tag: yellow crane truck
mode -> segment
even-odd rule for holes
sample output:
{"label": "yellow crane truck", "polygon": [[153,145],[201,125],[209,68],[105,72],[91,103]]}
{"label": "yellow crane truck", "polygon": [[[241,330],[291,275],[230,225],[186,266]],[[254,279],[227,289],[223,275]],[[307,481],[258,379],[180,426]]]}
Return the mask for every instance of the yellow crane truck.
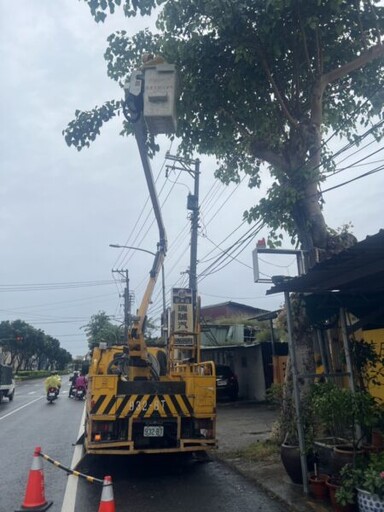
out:
{"label": "yellow crane truck", "polygon": [[[200,356],[199,307],[196,300],[194,305],[189,289],[174,289],[174,308],[170,314],[166,349],[147,347],[144,336],[144,328],[147,311],[158,276],[162,269],[167,247],[166,236],[146,147],[147,129],[151,134],[170,133],[175,130],[175,115],[176,75],[175,68],[161,59],[148,57],[141,69],[134,71],[125,90],[124,113],[132,124],[140,154],[160,237],[146,290],[137,314],[133,319],[126,342],[116,345],[101,344],[93,350],[89,367],[84,442],[85,454],[116,454],[127,455],[145,453],[198,452],[216,448],[216,386],[215,367],[213,362],[201,362]],[[178,323],[177,316],[184,321]]]}

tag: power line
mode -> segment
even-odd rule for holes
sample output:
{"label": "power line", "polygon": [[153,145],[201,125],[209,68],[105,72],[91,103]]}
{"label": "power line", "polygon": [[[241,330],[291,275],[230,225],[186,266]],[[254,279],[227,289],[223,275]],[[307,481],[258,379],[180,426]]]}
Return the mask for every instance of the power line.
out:
{"label": "power line", "polygon": [[14,284],[0,285],[0,292],[21,292],[55,290],[69,289],[73,289],[90,287],[105,286],[109,286],[114,284],[114,280],[106,280],[102,281],[96,281],[74,282],[45,283]]}
{"label": "power line", "polygon": [[384,165],[382,166],[377,168],[373,170],[367,172],[361,175],[344,182],[329,188],[322,191],[322,193],[328,192],[333,190],[344,186],[358,180],[381,171],[384,170]]}
{"label": "power line", "polygon": [[75,299],[63,301],[50,302],[48,303],[35,304],[28,306],[20,306],[12,309],[14,311],[18,311],[23,312],[24,310],[33,309],[44,307],[46,310],[58,305],[66,307],[73,307],[78,303],[85,302],[89,302],[101,298],[111,297],[117,295],[114,293],[110,293],[108,294],[96,295],[85,297],[79,299]]}
{"label": "power line", "polygon": [[[254,238],[264,225],[260,220],[255,226],[253,226],[226,250],[220,249],[222,250],[222,254],[216,258],[214,262],[201,272],[199,276],[199,280],[202,280],[208,276],[219,271],[224,268],[235,259],[235,257],[242,253],[249,244]],[[230,259],[232,260],[224,264],[225,259]],[[237,252],[234,257],[233,254],[236,250]],[[245,247],[241,247],[245,245],[246,243]]]}

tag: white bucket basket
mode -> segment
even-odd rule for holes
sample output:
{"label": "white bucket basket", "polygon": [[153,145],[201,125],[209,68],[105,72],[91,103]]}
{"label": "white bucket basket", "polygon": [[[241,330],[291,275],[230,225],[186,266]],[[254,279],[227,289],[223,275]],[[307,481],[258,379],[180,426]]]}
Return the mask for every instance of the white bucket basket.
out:
{"label": "white bucket basket", "polygon": [[175,65],[166,63],[162,63],[146,67],[145,72],[144,99],[144,116],[147,127],[150,133],[155,134],[168,134],[175,133],[176,129],[176,111],[177,77]]}

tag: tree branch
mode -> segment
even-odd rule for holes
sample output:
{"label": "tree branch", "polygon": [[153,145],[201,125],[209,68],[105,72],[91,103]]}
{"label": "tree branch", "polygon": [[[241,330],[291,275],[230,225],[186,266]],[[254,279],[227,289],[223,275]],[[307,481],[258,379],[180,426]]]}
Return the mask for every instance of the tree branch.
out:
{"label": "tree branch", "polygon": [[325,88],[331,83],[339,79],[344,77],[353,71],[363,67],[367,64],[380,57],[384,56],[384,44],[379,44],[372,47],[368,50],[364,52],[356,58],[340,67],[329,72],[321,76],[314,84],[311,101],[311,119],[313,124],[320,130],[322,119],[322,99]]}
{"label": "tree branch", "polygon": [[324,74],[320,79],[323,88],[323,92],[327,85],[336,80],[342,78],[352,72],[381,57],[384,56],[384,45],[380,43],[363,52],[360,56],[338,68],[333,70],[328,73]]}
{"label": "tree branch", "polygon": [[299,23],[300,32],[301,32],[303,39],[303,44],[304,52],[309,71],[312,76],[313,74],[313,70],[311,64],[308,48],[306,35],[304,27],[302,21],[300,9],[299,2],[296,2],[297,12]]}
{"label": "tree branch", "polygon": [[285,171],[288,167],[288,163],[286,159],[281,155],[273,151],[268,147],[268,143],[266,141],[256,140],[251,140],[250,145],[250,149],[253,156],[258,159],[263,160],[267,162],[271,165],[277,170],[283,170]]}
{"label": "tree branch", "polygon": [[292,126],[297,127],[299,123],[290,113],[288,109],[286,104],[288,100],[284,100],[270,71],[268,64],[262,51],[257,47],[257,51],[261,60],[263,67],[269,81],[272,86],[273,90],[287,120]]}

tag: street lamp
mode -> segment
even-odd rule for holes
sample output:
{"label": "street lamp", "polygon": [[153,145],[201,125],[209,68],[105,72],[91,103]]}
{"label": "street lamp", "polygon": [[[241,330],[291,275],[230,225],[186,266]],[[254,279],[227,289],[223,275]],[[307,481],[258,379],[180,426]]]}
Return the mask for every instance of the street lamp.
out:
{"label": "street lamp", "polygon": [[156,256],[156,253],[153,252],[148,250],[136,247],[124,245],[116,244],[109,244],[109,247],[116,248],[122,248],[131,249],[139,251],[148,253],[154,256]]}
{"label": "street lamp", "polygon": [[[116,244],[109,244],[109,247],[114,248],[126,249],[130,249],[148,253],[156,257],[156,253],[153,252],[148,250],[136,247],[124,245]],[[165,286],[165,281],[164,264],[162,264],[162,288],[163,310],[163,315],[165,321],[166,315],[166,307]],[[165,334],[164,332],[164,340],[166,344]]]}

